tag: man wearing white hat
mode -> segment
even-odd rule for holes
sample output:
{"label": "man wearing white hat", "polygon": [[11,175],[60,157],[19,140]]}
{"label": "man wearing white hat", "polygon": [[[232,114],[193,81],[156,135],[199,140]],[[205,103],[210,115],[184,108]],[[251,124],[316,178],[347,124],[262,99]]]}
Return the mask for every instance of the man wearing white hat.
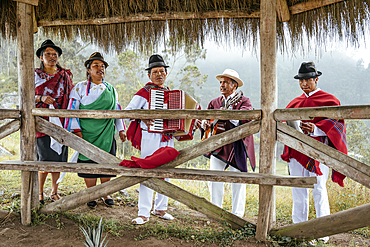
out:
{"label": "man wearing white hat", "polygon": [[[235,142],[224,146],[205,155],[206,157],[210,158],[210,169],[222,171],[229,167],[229,171],[240,172],[247,172],[247,159],[249,159],[253,172],[255,168],[255,159],[253,135],[252,135]],[[239,74],[235,71],[231,69],[227,69],[221,74],[216,76],[220,84],[220,91],[222,95],[210,102],[207,109],[243,110],[253,110],[250,100],[241,93],[236,92],[237,88],[243,86],[243,81],[239,78]],[[244,217],[246,194],[246,185],[233,183],[231,187],[232,189],[232,213],[240,217]],[[212,203],[222,208],[224,186],[222,182],[209,182],[210,194]],[[222,121],[220,120],[216,122],[219,128],[223,127],[226,131],[245,123],[249,122],[249,120],[232,120]],[[217,129],[214,123],[204,119],[202,122],[198,121],[197,126],[207,132],[212,129]]]}

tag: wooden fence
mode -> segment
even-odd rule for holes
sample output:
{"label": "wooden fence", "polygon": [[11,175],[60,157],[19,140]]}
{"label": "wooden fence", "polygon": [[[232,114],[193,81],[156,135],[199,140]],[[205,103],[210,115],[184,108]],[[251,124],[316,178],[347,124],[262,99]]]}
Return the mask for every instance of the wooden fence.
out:
{"label": "wooden fence", "polygon": [[[284,186],[312,188],[316,181],[316,177],[305,178],[259,173],[243,173],[174,168],[183,163],[224,145],[259,132],[261,124],[261,110],[243,111],[203,110],[140,110],[118,111],[76,110],[55,110],[32,108],[31,113],[35,122],[35,130],[42,132],[54,138],[61,143],[75,149],[99,164],[75,164],[63,162],[11,161],[0,162],[0,170],[19,170],[30,173],[40,170],[122,175],[111,181],[76,193],[65,197],[42,208],[40,213],[47,213],[70,210],[92,200],[139,183],[143,184],[186,205],[191,208],[200,212],[215,220],[224,220],[234,228],[239,228],[250,222],[236,216],[220,208],[205,200],[159,178],[166,177],[181,179],[230,182],[257,184],[268,188],[276,186]],[[67,131],[37,116],[93,118],[146,118],[149,114],[152,118],[175,119],[226,119],[255,120],[223,133],[212,137],[202,142],[181,150],[179,155],[175,160],[156,169],[142,169],[121,167],[117,165],[121,160]],[[357,118],[370,118],[370,106],[339,106],[337,107],[303,108],[299,109],[276,109],[272,115],[276,124],[276,140],[297,150],[323,163],[365,186],[370,188],[370,167],[283,124],[279,121],[312,119],[314,117],[324,117],[352,119]],[[340,212],[339,217],[335,214],[302,223],[275,229],[269,229],[269,233],[295,237],[300,239],[315,238],[329,235],[345,230],[352,230],[368,225],[368,219],[359,217],[344,228],[341,224],[321,228],[313,227],[319,221],[326,225],[336,219],[340,219],[366,212],[370,205],[364,205],[357,208]],[[0,109],[0,119],[14,119],[0,128],[1,139],[19,130],[21,125],[21,111]],[[38,197],[32,198],[31,194],[28,198],[30,206],[34,200],[38,201]],[[259,218],[267,220],[264,214],[259,214]],[[22,179],[22,186],[30,181]],[[22,213],[22,217],[31,218],[30,214],[25,217]]]}

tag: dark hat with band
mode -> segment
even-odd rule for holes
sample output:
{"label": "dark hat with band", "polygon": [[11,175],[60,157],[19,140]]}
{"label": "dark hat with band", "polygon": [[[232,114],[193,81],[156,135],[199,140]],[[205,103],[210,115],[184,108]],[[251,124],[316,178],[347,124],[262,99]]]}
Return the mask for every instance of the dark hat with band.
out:
{"label": "dark hat with band", "polygon": [[149,64],[148,68],[144,69],[147,70],[149,70],[156,67],[162,67],[166,68],[170,67],[166,65],[162,57],[163,56],[161,56],[157,54],[153,55],[152,55],[149,60]]}
{"label": "dark hat with band", "polygon": [[41,46],[36,52],[37,57],[40,58],[41,54],[42,51],[49,47],[53,48],[58,54],[59,57],[62,53],[62,49],[54,44],[50,39],[46,40],[41,44]]}
{"label": "dark hat with band", "polygon": [[315,78],[322,75],[322,72],[316,70],[315,65],[313,62],[303,62],[300,67],[298,73],[299,74],[293,77],[296,79],[306,79]]}
{"label": "dark hat with band", "polygon": [[84,65],[87,69],[91,63],[96,60],[98,60],[104,63],[105,67],[107,68],[109,65],[104,59],[102,55],[98,52],[94,52],[89,58],[89,59],[85,61]]}

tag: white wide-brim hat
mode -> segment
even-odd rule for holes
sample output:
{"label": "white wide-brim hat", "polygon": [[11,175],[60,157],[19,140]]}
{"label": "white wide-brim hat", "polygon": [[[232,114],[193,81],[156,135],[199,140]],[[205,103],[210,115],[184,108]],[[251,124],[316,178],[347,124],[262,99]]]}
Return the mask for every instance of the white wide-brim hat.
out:
{"label": "white wide-brim hat", "polygon": [[222,73],[224,74],[217,75],[216,78],[220,81],[222,77],[228,77],[234,80],[238,83],[238,87],[242,87],[243,85],[243,81],[239,78],[239,74],[234,70],[230,69],[224,69],[226,70]]}

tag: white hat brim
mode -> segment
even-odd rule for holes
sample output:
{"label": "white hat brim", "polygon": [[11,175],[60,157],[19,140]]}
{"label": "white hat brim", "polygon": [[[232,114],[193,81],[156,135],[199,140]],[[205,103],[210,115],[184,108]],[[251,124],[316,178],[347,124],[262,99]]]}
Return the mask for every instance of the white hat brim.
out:
{"label": "white hat brim", "polygon": [[220,81],[222,77],[226,77],[230,78],[234,80],[238,83],[238,87],[242,87],[244,83],[243,82],[240,78],[227,74],[219,74],[221,75],[217,75],[216,78],[217,79]]}

